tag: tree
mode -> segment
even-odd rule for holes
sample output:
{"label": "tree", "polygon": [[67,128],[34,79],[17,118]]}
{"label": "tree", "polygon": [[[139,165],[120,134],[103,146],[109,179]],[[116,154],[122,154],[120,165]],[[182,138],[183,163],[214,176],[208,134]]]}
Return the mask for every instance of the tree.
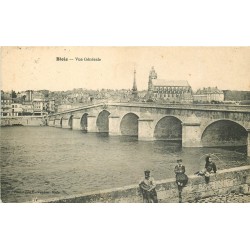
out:
{"label": "tree", "polygon": [[11,93],[11,98],[17,98],[17,96],[16,92],[12,90]]}

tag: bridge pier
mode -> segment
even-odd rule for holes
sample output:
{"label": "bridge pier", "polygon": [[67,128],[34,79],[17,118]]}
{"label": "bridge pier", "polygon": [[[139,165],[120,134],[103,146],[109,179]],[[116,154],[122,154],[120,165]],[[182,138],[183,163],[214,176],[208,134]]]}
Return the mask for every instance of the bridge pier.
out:
{"label": "bridge pier", "polygon": [[201,140],[201,136],[200,123],[183,123],[182,126],[182,147],[202,147]]}
{"label": "bridge pier", "polygon": [[87,123],[88,125],[87,132],[98,132],[96,123],[97,117],[96,115],[88,115],[87,118]]}
{"label": "bridge pier", "polygon": [[62,128],[70,128],[69,123],[68,125],[68,121],[69,119],[64,117],[62,120]]}
{"label": "bridge pier", "polygon": [[52,126],[51,127],[55,126],[54,121],[55,120],[48,120],[48,126]]}
{"label": "bridge pier", "polygon": [[75,116],[72,118],[72,129],[75,130],[81,130],[81,128],[80,119],[82,118]]}
{"label": "bridge pier", "polygon": [[250,128],[248,129],[247,130],[248,134],[247,143],[247,156],[250,157]]}
{"label": "bridge pier", "polygon": [[121,117],[117,116],[113,115],[115,116],[109,116],[109,135],[121,135],[120,126],[120,118]]}
{"label": "bridge pier", "polygon": [[55,121],[55,127],[61,127],[60,121],[61,119],[60,118],[56,118]]}
{"label": "bridge pier", "polygon": [[138,140],[149,141],[155,140],[154,139],[154,130],[153,121],[155,120],[148,118],[140,118],[142,119],[138,119]]}

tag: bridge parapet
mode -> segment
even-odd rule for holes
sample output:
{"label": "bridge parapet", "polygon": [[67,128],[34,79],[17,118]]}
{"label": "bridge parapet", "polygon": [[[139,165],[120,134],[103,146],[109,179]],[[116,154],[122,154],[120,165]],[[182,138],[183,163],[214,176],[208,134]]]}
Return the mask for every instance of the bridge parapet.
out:
{"label": "bridge parapet", "polygon": [[113,106],[120,107],[118,106],[129,107],[140,107],[144,108],[175,109],[193,110],[208,111],[206,110],[215,111],[220,111],[233,112],[233,111],[246,113],[244,112],[250,112],[250,106],[248,105],[222,105],[216,104],[218,105],[210,104],[172,104],[164,103],[166,104],[146,103],[123,103],[109,102],[105,102],[107,103],[102,103],[91,105],[85,105],[81,107],[76,108],[67,110],[53,114],[49,114],[48,117],[65,114],[67,113],[74,112],[96,108],[103,108],[104,107],[108,109],[109,107]]}
{"label": "bridge parapet", "polygon": [[112,102],[108,103],[109,106],[116,105],[114,106],[134,107],[156,108],[173,109],[179,109],[198,110],[205,110],[224,111],[230,111],[249,112],[250,110],[250,106],[248,105],[222,105],[216,104],[218,105],[210,104],[170,104],[166,103],[162,104],[152,103],[110,103]]}

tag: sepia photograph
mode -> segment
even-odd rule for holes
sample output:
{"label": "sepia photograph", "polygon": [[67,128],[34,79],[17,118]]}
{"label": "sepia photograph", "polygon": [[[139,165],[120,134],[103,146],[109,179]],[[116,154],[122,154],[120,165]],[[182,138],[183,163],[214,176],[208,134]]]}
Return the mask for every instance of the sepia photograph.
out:
{"label": "sepia photograph", "polygon": [[244,249],[249,245],[250,169],[250,117],[250,94],[249,3],[244,0],[232,1],[162,0],[150,1],[52,1],[10,0],[1,2],[0,69],[1,110],[0,119],[0,221],[1,249],[45,250],[50,249],[103,249],[116,250],[141,249],[146,250],[171,248],[176,249]]}
{"label": "sepia photograph", "polygon": [[100,47],[96,46],[3,46],[1,50],[1,173],[1,202],[6,203],[250,203],[250,47],[210,47],[132,46]]}

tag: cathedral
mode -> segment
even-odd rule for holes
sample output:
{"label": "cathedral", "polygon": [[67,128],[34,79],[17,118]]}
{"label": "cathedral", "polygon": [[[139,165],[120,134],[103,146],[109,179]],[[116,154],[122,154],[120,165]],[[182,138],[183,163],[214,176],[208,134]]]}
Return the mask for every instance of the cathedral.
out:
{"label": "cathedral", "polygon": [[192,89],[187,80],[176,80],[178,81],[159,79],[157,78],[157,74],[153,66],[149,74],[148,89],[148,99],[150,99],[154,101],[160,100],[160,101],[176,103],[191,103],[193,100],[192,93]]}

